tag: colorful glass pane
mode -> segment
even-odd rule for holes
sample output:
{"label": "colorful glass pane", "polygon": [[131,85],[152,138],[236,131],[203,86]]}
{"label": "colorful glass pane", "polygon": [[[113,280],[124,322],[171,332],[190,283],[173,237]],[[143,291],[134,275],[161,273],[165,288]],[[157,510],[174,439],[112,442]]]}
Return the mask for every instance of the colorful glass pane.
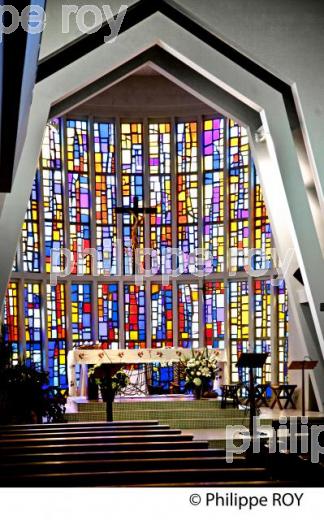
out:
{"label": "colorful glass pane", "polygon": [[[133,208],[137,203],[139,208],[143,208],[144,195],[143,176],[143,148],[142,123],[121,123],[121,147],[122,197],[122,204],[124,208]],[[139,215],[135,222],[136,216],[124,213],[122,217],[123,227],[124,259],[124,274],[134,274],[132,245],[136,240],[139,248],[144,248],[144,222],[143,215]],[[143,262],[142,255],[138,261]],[[136,236],[131,236],[133,231]]]}
{"label": "colorful glass pane", "polygon": [[277,288],[278,294],[278,348],[279,370],[279,384],[287,383],[288,379],[288,295],[286,287],[284,280],[281,280]]}
{"label": "colorful glass pane", "polygon": [[198,133],[197,135],[198,128],[196,120],[191,122],[177,123],[177,157],[178,173],[193,173],[197,172],[198,168]]}
{"label": "colorful glass pane", "polygon": [[64,268],[64,259],[63,254],[58,252],[64,247],[64,206],[63,177],[61,153],[61,119],[56,119],[49,122],[45,129],[45,133],[42,148],[41,163],[43,168],[42,173],[44,217],[45,257],[45,266],[46,272],[57,272]]}
{"label": "colorful glass pane", "polygon": [[152,374],[152,387],[158,387],[160,392],[166,393],[170,391],[170,383],[175,381],[175,373],[176,371],[173,365],[162,366],[158,363],[152,365],[152,369],[153,367]]}
{"label": "colorful glass pane", "polygon": [[62,170],[62,160],[61,137],[61,121],[58,117],[50,121],[46,126],[42,146],[42,150],[41,165],[43,169],[54,170]]}
{"label": "colorful glass pane", "polygon": [[205,266],[207,272],[219,272],[224,271],[224,175],[223,166],[224,168],[224,119],[219,118],[215,119],[209,119],[204,121],[203,141],[204,165],[204,181],[203,196],[204,194],[203,237],[204,248],[208,255]]}
{"label": "colorful glass pane", "polygon": [[97,246],[97,265],[99,274],[116,274],[116,260],[117,228],[116,209],[117,196],[115,154],[115,127],[114,123],[107,122],[95,122],[93,126],[94,140],[94,160],[96,189],[95,196],[96,224]]}
{"label": "colorful glass pane", "polygon": [[26,347],[26,365],[29,366],[33,365],[36,369],[40,370],[43,368],[42,349],[42,331],[41,308],[41,294],[40,283],[29,282],[31,283],[25,283],[24,288],[24,306]]}
{"label": "colorful glass pane", "polygon": [[151,312],[152,344],[152,348],[169,347],[173,347],[173,323],[172,319],[173,315],[172,306],[172,285],[165,286],[158,284],[152,284],[151,289]]}
{"label": "colorful glass pane", "polygon": [[68,120],[66,129],[67,135],[67,155],[68,177],[69,201],[69,220],[70,242],[70,249],[73,255],[74,264],[71,270],[73,274],[90,274],[91,270],[91,258],[89,254],[84,254],[85,250],[90,248],[90,195],[88,165],[88,142],[87,121]]}
{"label": "colorful glass pane", "polygon": [[247,381],[247,372],[237,368],[236,366],[240,353],[248,351],[249,325],[249,297],[248,282],[244,280],[238,281],[229,281],[229,328],[231,357],[231,362],[232,382]]}
{"label": "colorful glass pane", "polygon": [[205,330],[205,345],[210,348],[224,349],[225,321],[225,306],[224,281],[216,281],[214,282],[206,282],[204,288],[204,308]]}
{"label": "colorful glass pane", "polygon": [[18,270],[18,261],[17,254],[16,252],[14,259],[12,267],[12,272],[17,272]]}
{"label": "colorful glass pane", "polygon": [[119,330],[119,320],[118,297],[118,284],[100,284],[98,286],[98,337],[105,347],[114,349],[118,348]]}
{"label": "colorful glass pane", "polygon": [[271,249],[272,245],[272,235],[270,223],[267,212],[264,200],[259,178],[256,171],[255,165],[253,163],[252,170],[254,185],[255,222],[254,225],[254,248],[258,250],[254,256],[254,261],[253,265],[254,269],[270,269],[272,265],[271,257],[272,253]]}
{"label": "colorful glass pane", "polygon": [[71,284],[71,297],[72,319],[72,341],[81,344],[84,342],[92,340],[92,328],[91,305],[91,284]]}
{"label": "colorful glass pane", "polygon": [[45,264],[46,272],[58,272],[64,268],[64,257],[61,251],[65,244],[64,237],[64,226],[63,185],[63,175],[61,171],[43,170],[43,194],[44,216],[45,253]]}
{"label": "colorful glass pane", "polygon": [[177,204],[178,238],[178,247],[180,251],[178,268],[181,274],[188,273],[195,273],[197,269],[195,263],[195,252],[198,247],[198,189],[197,158],[198,151],[197,130],[197,122],[177,123]]}
{"label": "colorful glass pane", "polygon": [[18,313],[19,306],[18,297],[18,282],[12,280],[8,285],[5,299],[4,308],[3,324],[4,326],[4,339],[10,350],[12,363],[15,364],[18,362],[19,356],[19,336]]}
{"label": "colorful glass pane", "polygon": [[22,239],[21,243],[23,270],[26,272],[40,272],[40,245],[39,222],[39,171],[37,170],[28,204],[24,222],[22,228]]}
{"label": "colorful glass pane", "polygon": [[260,353],[268,353],[268,357],[264,366],[263,370],[259,369],[257,371],[257,377],[260,383],[266,383],[271,382],[271,284],[270,280],[254,280],[254,309],[255,331],[255,352]]}
{"label": "colorful glass pane", "polygon": [[48,361],[49,381],[50,385],[63,388],[67,387],[67,379],[66,354],[67,350],[66,329],[66,312],[65,287],[63,283],[58,283],[55,287],[47,284],[46,288],[47,298],[47,326],[48,348]]}
{"label": "colorful glass pane", "polygon": [[182,283],[178,285],[178,317],[179,339],[179,346],[186,348],[199,348],[199,320],[198,303],[199,295],[197,283]]}
{"label": "colorful glass pane", "polygon": [[228,131],[229,139],[229,147],[228,151],[229,161],[229,219],[230,233],[229,237],[230,255],[230,271],[243,271],[248,264],[249,244],[249,171],[250,157],[247,130],[230,119]]}
{"label": "colorful glass pane", "polygon": [[125,338],[126,348],[145,348],[146,344],[146,324],[145,301],[145,289],[144,285],[125,284],[124,289],[124,312],[125,334]]}
{"label": "colorful glass pane", "polygon": [[164,274],[169,273],[172,269],[172,257],[171,253],[172,243],[172,230],[171,226],[172,218],[171,195],[171,127],[170,123],[153,123],[149,125],[149,162],[150,184],[150,206],[156,210],[156,214],[151,214],[150,219],[150,247],[155,250],[155,257],[151,267],[153,274]]}

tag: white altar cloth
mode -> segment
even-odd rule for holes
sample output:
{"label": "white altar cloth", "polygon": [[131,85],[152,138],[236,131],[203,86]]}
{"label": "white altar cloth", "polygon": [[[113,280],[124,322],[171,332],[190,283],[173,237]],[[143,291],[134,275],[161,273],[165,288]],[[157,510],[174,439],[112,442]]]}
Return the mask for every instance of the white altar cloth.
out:
{"label": "white altar cloth", "polygon": [[[86,395],[87,383],[87,371],[84,369],[80,375],[80,387],[78,390],[76,375],[76,365],[81,365],[111,363],[116,364],[130,364],[178,362],[190,358],[192,353],[191,349],[172,347],[174,348],[142,349],[88,349],[82,348],[70,350],[67,357],[68,371],[69,397]],[[218,351],[217,359],[220,365],[226,363],[226,356],[225,351]],[[195,349],[195,352],[206,350],[204,349]],[[209,349],[210,353],[216,352]]]}

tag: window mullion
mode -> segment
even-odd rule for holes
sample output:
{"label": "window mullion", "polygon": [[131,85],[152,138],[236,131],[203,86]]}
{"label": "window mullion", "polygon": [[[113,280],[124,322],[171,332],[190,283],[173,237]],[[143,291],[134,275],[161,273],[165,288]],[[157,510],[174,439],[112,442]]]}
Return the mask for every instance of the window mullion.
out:
{"label": "window mullion", "polygon": [[[119,328],[119,348],[125,348],[125,333],[124,326],[125,322],[124,309],[124,283],[122,278],[124,271],[123,237],[122,214],[117,214],[117,225],[116,264],[116,273],[119,278],[118,285],[118,306]],[[122,202],[122,183],[121,160],[121,145],[120,118],[116,116],[115,123],[115,141],[116,177],[117,206],[121,208]]]}
{"label": "window mullion", "polygon": [[[255,191],[253,175],[252,160],[251,153],[251,149],[249,146],[249,221],[248,219],[249,227],[249,252],[254,246],[254,240],[255,206],[255,202],[254,195]],[[249,352],[253,352],[255,348],[255,316],[254,277],[249,275],[248,280],[249,302],[249,335],[248,348]],[[249,253],[248,264],[250,272],[253,268],[253,262],[255,260],[251,258]]]}
{"label": "window mullion", "polygon": [[[150,181],[149,158],[149,125],[148,120],[146,117],[143,121],[143,180],[144,198],[144,208],[150,208]],[[146,302],[145,306],[146,318],[146,348],[151,348],[151,282],[149,276],[145,281],[145,290]],[[144,248],[150,248],[150,215],[144,213]],[[148,255],[143,257],[144,265],[144,269],[146,270],[150,268],[150,259]]]}
{"label": "window mullion", "polygon": [[[67,143],[66,120],[64,116],[62,119],[61,135],[62,149],[62,168],[64,181],[63,185],[64,195],[63,206],[64,204],[64,233],[65,247],[71,256],[70,245],[70,237],[69,214],[69,184],[68,179],[67,156]],[[69,280],[66,284],[65,298],[66,300],[66,328],[67,346],[67,350],[71,349],[73,344],[72,331],[72,317],[71,294],[71,285],[70,280],[71,274],[69,274]]]}
{"label": "window mullion", "polygon": [[[171,145],[170,149],[171,155],[171,195],[172,221],[171,225],[172,229],[172,249],[176,251],[177,245],[178,228],[177,209],[177,152],[176,129],[176,121],[173,116],[171,119]],[[177,283],[177,279],[172,277],[172,297],[173,319],[173,345],[178,348],[178,306]],[[172,254],[172,271],[174,272],[177,268],[176,264],[177,260],[176,256]]]}
{"label": "window mullion", "polygon": [[229,177],[229,168],[228,141],[229,137],[228,126],[228,119],[224,118],[224,133],[223,152],[224,156],[223,173],[224,195],[224,274],[224,310],[225,308],[224,316],[224,345],[227,362],[226,365],[226,381],[231,382],[231,362],[232,356],[231,351],[230,328],[229,290],[229,277],[230,265],[229,246],[230,224],[229,214],[230,200]]}
{"label": "window mullion", "polygon": [[24,278],[22,277],[17,281],[18,285],[18,320],[20,344],[19,353],[19,357],[21,360],[25,360],[26,352],[26,337],[25,326],[24,303]]}
{"label": "window mullion", "polygon": [[[98,267],[97,254],[97,237],[96,214],[96,179],[94,153],[94,144],[93,117],[89,117],[88,122],[88,140],[89,160],[88,164],[89,170],[89,184],[90,188],[89,192],[90,198],[90,241],[91,247],[96,251],[95,260],[92,257],[91,264],[92,264],[91,269],[92,278],[91,287],[91,309],[92,331],[92,338],[94,341],[98,341],[98,310],[97,287],[97,276],[96,276]],[[92,272],[94,268],[96,272]]]}
{"label": "window mullion", "polygon": [[275,385],[279,384],[279,357],[278,348],[279,344],[278,331],[278,290],[276,285],[271,283],[271,338],[270,342],[271,354],[271,383]]}
{"label": "window mullion", "polygon": [[[198,241],[197,239],[198,249],[201,253],[204,245],[203,240],[203,210],[204,206],[203,202],[204,190],[203,155],[202,147],[203,125],[202,117],[199,117],[197,121],[197,141],[198,145],[197,152],[197,167],[198,169],[197,174],[198,184],[197,188],[198,192],[198,199],[197,203],[198,217],[197,227]],[[205,346],[205,327],[204,304],[204,277],[199,276],[198,283],[198,319],[200,324],[199,331],[199,347],[201,348]]]}

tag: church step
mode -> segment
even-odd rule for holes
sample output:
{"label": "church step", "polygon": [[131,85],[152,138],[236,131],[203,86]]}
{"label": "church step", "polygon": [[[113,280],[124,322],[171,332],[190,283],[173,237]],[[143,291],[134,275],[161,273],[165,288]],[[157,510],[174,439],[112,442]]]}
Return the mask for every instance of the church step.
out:
{"label": "church step", "polygon": [[[149,410],[167,410],[171,408],[176,408],[180,410],[192,410],[196,409],[205,410],[216,410],[221,408],[221,401],[214,399],[202,399],[198,400],[192,399],[183,399],[179,398],[163,400],[146,398],[140,401],[135,399],[130,399],[123,401],[116,400],[113,404],[114,411],[121,409],[129,411],[134,410],[138,411]],[[106,405],[103,401],[89,401],[85,402],[77,402],[76,405],[79,411],[99,411],[105,409]],[[231,408],[223,409],[224,410],[229,410]]]}
{"label": "church step", "polygon": [[[204,418],[199,416],[195,417],[191,417],[186,414],[185,413],[183,418],[175,418],[173,415],[166,418],[164,417],[158,417],[158,412],[156,415],[160,420],[169,424],[171,428],[188,429],[210,429],[225,428],[229,425],[234,425],[238,424],[248,426],[248,415],[244,414],[238,416],[233,414],[227,417],[222,415],[216,415],[213,417],[208,417]],[[105,417],[105,413],[99,413],[81,412],[79,413],[72,413],[66,414],[66,418],[68,421],[76,423],[80,420],[103,421]],[[116,419],[120,418],[115,414]]]}
{"label": "church step", "polygon": [[[230,487],[228,488],[237,487],[269,487],[282,486],[283,484],[282,482],[278,483],[273,483],[272,481],[266,480],[244,481],[234,480],[232,481],[213,481],[195,482],[191,481],[185,482],[174,482],[146,484],[141,484],[141,487],[148,488],[152,487],[157,488],[161,487],[162,488],[166,487],[170,488],[175,487],[179,488],[202,487],[210,488],[219,487]],[[296,485],[296,482],[285,483],[285,481],[284,486],[291,486]],[[129,484],[128,487],[138,487],[135,485]]]}
{"label": "church step", "polygon": [[[212,407],[208,408],[199,406],[188,408],[170,403],[168,407],[161,408],[152,406],[152,405],[139,409],[135,406],[132,408],[128,406],[114,406],[113,409],[114,417],[119,418],[115,420],[122,420],[120,417],[130,420],[140,417],[141,420],[159,420],[170,417],[184,417],[188,415],[191,417],[216,417],[220,416],[227,417],[234,416],[243,417],[249,414],[243,409],[238,409],[232,408],[222,409],[218,407]],[[81,414],[92,414],[105,413],[107,407],[103,406],[92,408],[79,407],[76,412],[67,412],[67,417],[70,413]]]}
{"label": "church step", "polygon": [[149,470],[170,469],[216,468],[215,469],[227,467],[231,468],[236,467],[247,467],[245,458],[235,458],[231,464],[228,464],[225,457],[193,457],[176,457],[145,459],[133,459],[111,460],[106,458],[101,460],[65,460],[49,461],[45,459],[40,462],[1,463],[0,468],[0,475],[25,474],[35,474],[57,472],[58,468],[62,474],[68,472],[113,471]]}
{"label": "church step", "polygon": [[[182,435],[177,431],[172,434],[172,431],[167,433],[149,432],[145,432],[140,435],[137,431],[133,434],[127,431],[123,434],[119,435],[116,433],[103,435],[96,437],[96,442],[106,443],[141,442],[163,442],[186,441],[190,441],[193,439],[193,435],[186,434]],[[27,448],[30,446],[36,445],[40,446],[50,444],[87,444],[93,442],[93,438],[90,433],[85,436],[77,436],[65,437],[64,435],[59,437],[54,437],[50,435],[42,438],[17,438],[9,439],[7,438],[1,439],[1,449],[12,446],[24,446]]]}
{"label": "church step", "polygon": [[0,433],[0,443],[2,439],[23,439],[28,440],[32,439],[53,438],[60,437],[68,438],[74,436],[92,438],[105,436],[118,435],[145,435],[160,434],[177,435],[181,433],[181,429],[170,429],[170,426],[159,426],[142,429],[143,427],[122,429],[111,428],[96,430],[92,429],[82,430],[67,430],[63,429],[46,431],[20,432]]}
{"label": "church step", "polygon": [[194,449],[175,449],[171,450],[155,449],[144,451],[137,450],[127,451],[94,451],[74,452],[70,451],[64,452],[56,452],[50,453],[46,451],[34,453],[14,453],[6,452],[1,454],[2,462],[36,462],[64,460],[85,460],[89,458],[93,460],[100,460],[104,459],[115,460],[145,459],[156,458],[166,458],[206,457],[217,457],[224,458],[226,454],[225,450],[205,449],[198,448]]}
{"label": "church step", "polygon": [[0,485],[5,487],[12,486],[36,486],[40,487],[57,486],[71,487],[78,486],[112,486],[121,485],[123,486],[131,484],[140,486],[144,484],[176,482],[182,482],[187,481],[196,482],[203,482],[207,480],[221,481],[226,482],[236,480],[247,481],[261,480],[265,481],[270,479],[266,468],[233,467],[229,468],[202,468],[198,467],[193,469],[170,469],[127,471],[94,471],[81,473],[77,472],[68,472],[63,474],[58,472],[54,473],[46,473],[38,475],[29,474],[21,475],[7,475],[0,478]]}
{"label": "church step", "polygon": [[92,428],[93,426],[97,428],[102,427],[116,427],[123,426],[121,427],[147,426],[155,426],[159,424],[159,420],[133,420],[117,421],[109,422],[104,420],[100,422],[86,421],[85,422],[79,421],[77,425],[74,423],[69,422],[59,423],[45,423],[9,425],[0,425],[0,432],[4,431],[5,432],[23,430],[31,430],[40,429],[44,430],[62,428],[60,427],[69,428]]}
{"label": "church step", "polygon": [[143,439],[140,441],[130,441],[126,442],[124,438],[122,442],[98,442],[96,438],[96,442],[84,443],[76,443],[72,444],[68,443],[44,445],[19,445],[8,446],[4,447],[0,446],[0,455],[1,457],[3,452],[6,456],[10,453],[18,454],[23,453],[28,449],[28,453],[35,453],[46,450],[47,453],[60,452],[68,452],[101,451],[123,451],[146,450],[165,450],[190,449],[208,449],[208,441],[196,441],[180,439],[176,438],[171,442],[159,440]]}

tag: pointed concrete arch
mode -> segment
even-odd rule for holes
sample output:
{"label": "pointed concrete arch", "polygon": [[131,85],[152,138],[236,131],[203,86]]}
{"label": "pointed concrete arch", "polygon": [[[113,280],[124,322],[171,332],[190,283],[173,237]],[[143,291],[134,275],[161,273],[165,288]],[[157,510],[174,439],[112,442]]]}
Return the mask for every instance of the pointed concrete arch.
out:
{"label": "pointed concrete arch", "polygon": [[[38,82],[36,86],[28,124],[28,133],[11,194],[5,197],[0,224],[0,241],[5,245],[0,264],[2,275],[0,287],[0,302],[3,298],[28,200],[40,150],[44,128],[51,110],[55,110],[55,106],[63,105],[68,98],[72,99],[81,89],[85,89],[150,49],[157,46],[186,66],[178,70],[160,56],[151,57],[151,62],[165,75],[208,103],[248,126],[252,148],[259,172],[279,254],[282,259],[290,248],[294,251],[303,276],[307,296],[318,342],[314,347],[322,363],[324,350],[324,319],[319,310],[319,304],[324,293],[324,278],[320,277],[323,261],[294,143],[286,105],[282,93],[217,50],[160,13],[155,13],[120,34],[114,44],[104,43]],[[301,323],[296,283],[288,276],[287,283],[297,327]],[[315,374],[318,403],[321,408],[324,397],[324,386],[319,369]],[[299,332],[304,341],[303,354],[308,353],[305,337],[300,327]],[[220,100],[225,106],[219,106]]]}

